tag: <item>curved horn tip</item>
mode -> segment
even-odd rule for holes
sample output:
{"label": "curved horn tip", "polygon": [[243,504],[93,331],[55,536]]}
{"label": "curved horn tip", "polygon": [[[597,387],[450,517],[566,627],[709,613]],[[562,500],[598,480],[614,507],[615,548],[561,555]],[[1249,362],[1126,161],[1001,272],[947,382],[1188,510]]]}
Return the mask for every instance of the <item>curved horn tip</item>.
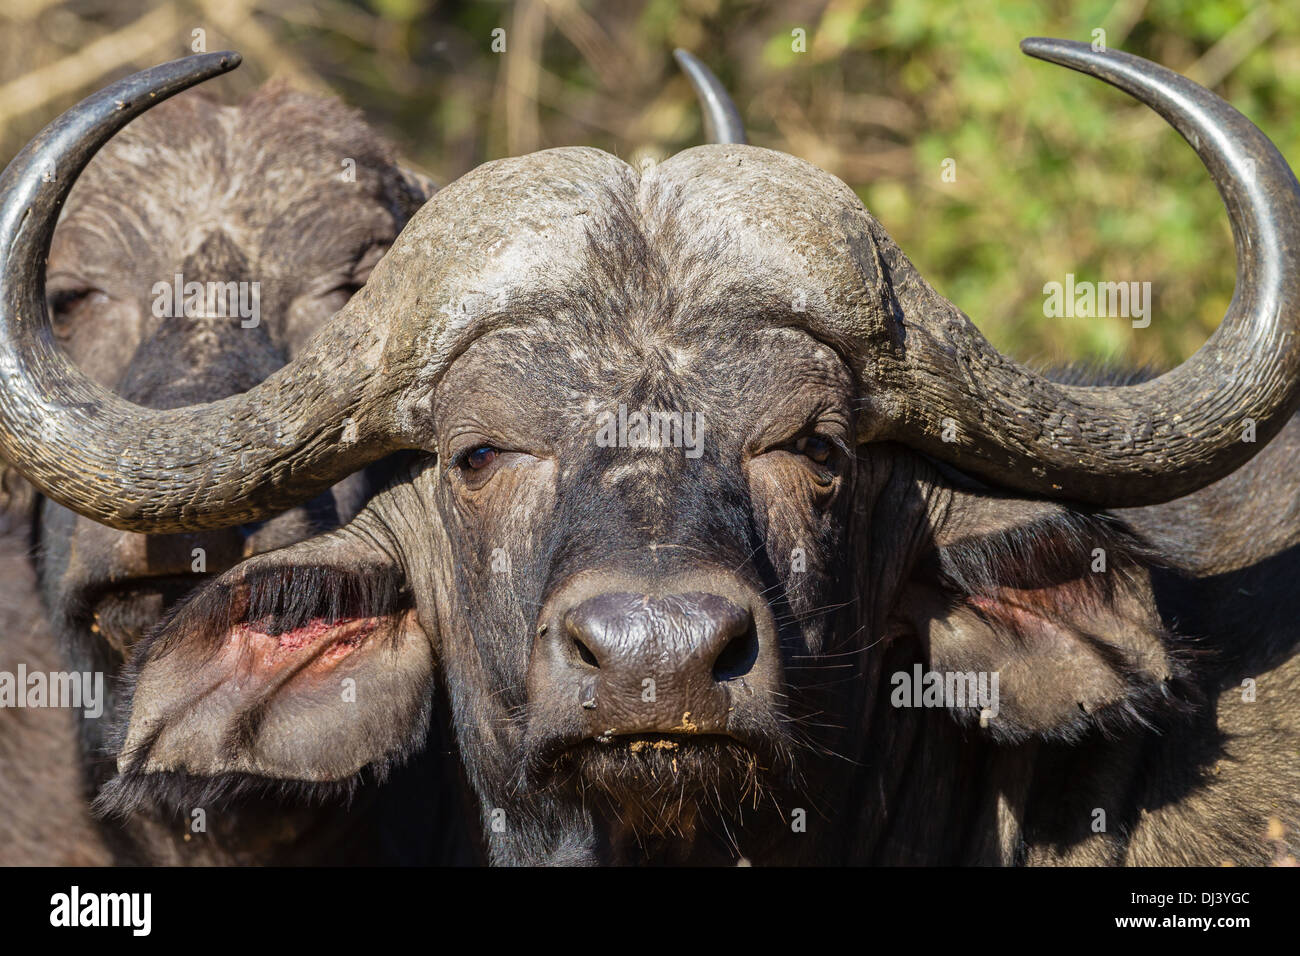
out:
{"label": "curved horn tip", "polygon": [[[206,53],[192,54],[168,61],[129,77],[122,82],[128,86],[124,91],[128,100],[143,86],[147,89],[160,82],[165,85],[180,83],[187,87],[202,83],[232,71],[242,65],[243,57],[238,51],[228,50]],[[149,90],[149,100],[155,98],[159,91],[156,87]],[[178,91],[174,90],[165,94],[165,99]]]}
{"label": "curved horn tip", "polygon": [[1030,56],[1040,56],[1055,47],[1082,46],[1079,42],[1062,38],[1046,37],[1036,36],[1038,37],[1028,37],[1021,40],[1019,45],[1022,52]]}
{"label": "curved horn tip", "polygon": [[146,69],[125,79],[129,80],[164,70],[172,71],[178,68],[186,68],[195,75],[201,75],[206,79],[234,70],[242,64],[244,58],[240,52],[231,50],[191,54],[161,63],[151,69]]}
{"label": "curved horn tip", "polygon": [[163,65],[165,66],[190,64],[198,74],[204,75],[205,80],[231,71],[239,67],[243,61],[242,53],[230,50],[207,53],[192,54]]}
{"label": "curved horn tip", "polygon": [[747,140],[739,112],[724,86],[702,61],[683,48],[675,48],[674,58],[687,77],[698,98],[703,113],[706,137],[710,143],[729,144],[745,144]]}
{"label": "curved horn tip", "polygon": [[1030,37],[1022,40],[1019,45],[1022,53],[1034,58],[1066,66],[1074,66],[1091,61],[1105,60],[1114,52],[1108,48],[1101,50],[1094,49],[1091,44],[1067,39],[1046,37]]}
{"label": "curved horn tip", "polygon": [[683,70],[687,70],[692,67],[700,68],[704,64],[689,51],[681,47],[676,47],[673,52],[674,58]]}

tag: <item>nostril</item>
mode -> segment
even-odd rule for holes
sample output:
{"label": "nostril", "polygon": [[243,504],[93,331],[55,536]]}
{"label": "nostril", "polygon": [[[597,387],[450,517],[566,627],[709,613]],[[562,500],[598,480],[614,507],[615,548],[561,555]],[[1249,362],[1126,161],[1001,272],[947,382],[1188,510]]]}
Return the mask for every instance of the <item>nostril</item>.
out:
{"label": "nostril", "polygon": [[573,642],[575,648],[581,660],[588,665],[595,668],[599,668],[599,664],[596,657],[582,640],[574,637]]}
{"label": "nostril", "polygon": [[598,669],[600,665],[599,660],[588,641],[600,646],[601,622],[600,617],[593,613],[592,602],[590,600],[568,611],[563,617],[563,630],[570,643],[570,660],[574,656],[587,666]]}
{"label": "nostril", "polygon": [[712,671],[714,679],[720,682],[735,679],[749,673],[757,660],[759,651],[758,636],[752,624],[727,643],[715,661]]}

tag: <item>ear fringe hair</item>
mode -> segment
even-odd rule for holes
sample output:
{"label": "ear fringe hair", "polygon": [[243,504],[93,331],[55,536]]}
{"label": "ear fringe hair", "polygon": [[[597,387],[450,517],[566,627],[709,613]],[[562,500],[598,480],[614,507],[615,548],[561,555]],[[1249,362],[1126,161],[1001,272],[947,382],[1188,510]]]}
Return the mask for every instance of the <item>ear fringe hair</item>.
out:
{"label": "ear fringe hair", "polygon": [[130,666],[132,672],[174,650],[182,642],[199,642],[211,656],[219,652],[232,628],[244,624],[273,636],[301,627],[316,619],[331,624],[350,619],[372,617],[394,618],[412,606],[412,597],[398,568],[384,564],[344,570],[333,566],[256,563],[251,566],[243,566],[202,588],[169,612],[142,640]]}

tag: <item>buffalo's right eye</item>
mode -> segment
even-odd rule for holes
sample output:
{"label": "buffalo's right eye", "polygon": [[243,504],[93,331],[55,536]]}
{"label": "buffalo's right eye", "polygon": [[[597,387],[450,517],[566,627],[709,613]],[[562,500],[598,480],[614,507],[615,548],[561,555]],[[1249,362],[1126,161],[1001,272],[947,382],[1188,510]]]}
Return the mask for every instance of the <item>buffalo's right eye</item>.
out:
{"label": "buffalo's right eye", "polygon": [[794,444],[795,451],[807,457],[817,464],[827,464],[834,451],[835,446],[831,440],[818,435],[812,435],[800,439]]}
{"label": "buffalo's right eye", "polygon": [[475,490],[487,484],[506,461],[516,459],[517,455],[504,452],[501,448],[488,444],[468,446],[459,451],[452,451],[448,475],[467,489]]}
{"label": "buffalo's right eye", "polygon": [[497,454],[497,449],[491,446],[484,445],[470,450],[464,455],[464,464],[472,470],[482,470],[492,463]]}

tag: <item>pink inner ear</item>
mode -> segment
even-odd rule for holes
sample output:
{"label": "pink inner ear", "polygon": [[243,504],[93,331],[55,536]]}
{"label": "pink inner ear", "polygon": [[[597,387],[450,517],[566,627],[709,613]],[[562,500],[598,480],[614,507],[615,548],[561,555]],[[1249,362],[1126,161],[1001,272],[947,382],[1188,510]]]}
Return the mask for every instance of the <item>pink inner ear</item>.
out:
{"label": "pink inner ear", "polygon": [[387,618],[381,617],[346,618],[329,621],[323,618],[312,619],[302,626],[272,635],[259,630],[247,623],[238,625],[232,629],[227,645],[237,651],[252,651],[255,667],[275,669],[290,661],[306,656],[311,658],[311,667],[329,667],[335,665],[363,644]]}
{"label": "pink inner ear", "polygon": [[981,611],[999,619],[1010,625],[1024,624],[1041,618],[1046,610],[1046,602],[1040,602],[1041,608],[1032,606],[1024,597],[1031,592],[1014,592],[1019,601],[1011,593],[999,590],[996,595],[973,595],[968,598],[970,604]]}
{"label": "pink inner ear", "polygon": [[1022,636],[1041,632],[1045,623],[1059,622],[1063,616],[1069,613],[1078,597],[1077,590],[1065,585],[1060,587],[1033,589],[1000,588],[990,595],[972,595],[967,598],[969,604],[989,617]]}

